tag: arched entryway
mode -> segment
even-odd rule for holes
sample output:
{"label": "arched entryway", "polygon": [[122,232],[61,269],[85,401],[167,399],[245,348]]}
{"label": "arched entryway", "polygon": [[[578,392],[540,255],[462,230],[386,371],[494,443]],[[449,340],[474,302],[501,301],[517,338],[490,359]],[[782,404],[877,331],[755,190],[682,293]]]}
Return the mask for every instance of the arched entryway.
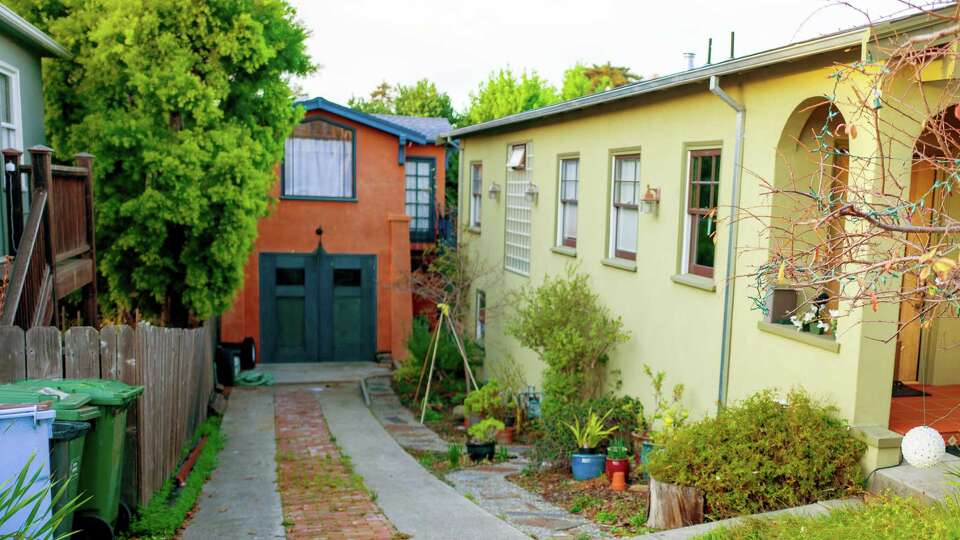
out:
{"label": "arched entryway", "polygon": [[[906,272],[902,278],[894,372],[894,398],[891,406],[890,429],[902,433],[917,425],[926,424],[939,430],[948,441],[960,432],[960,319],[955,311],[936,306],[928,300],[927,284],[914,273]],[[960,220],[960,197],[957,193],[956,182],[960,160],[960,110],[952,105],[928,120],[916,141],[913,151],[909,185],[904,185],[900,197],[908,207],[911,221],[914,225],[937,225],[949,220]],[[904,239],[904,256],[920,255],[936,249],[941,254],[947,244],[958,245],[960,238],[920,232],[905,234]]]}

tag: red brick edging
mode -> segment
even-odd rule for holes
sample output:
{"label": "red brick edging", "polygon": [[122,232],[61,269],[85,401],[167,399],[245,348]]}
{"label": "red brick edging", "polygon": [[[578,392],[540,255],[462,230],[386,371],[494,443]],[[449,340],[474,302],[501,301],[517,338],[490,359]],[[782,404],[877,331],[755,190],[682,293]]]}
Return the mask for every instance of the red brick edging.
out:
{"label": "red brick edging", "polygon": [[384,516],[351,468],[348,459],[344,459],[332,439],[314,392],[303,389],[276,389],[275,398],[277,482],[282,501],[284,521],[288,539],[369,540],[387,540],[397,537],[392,525]]}

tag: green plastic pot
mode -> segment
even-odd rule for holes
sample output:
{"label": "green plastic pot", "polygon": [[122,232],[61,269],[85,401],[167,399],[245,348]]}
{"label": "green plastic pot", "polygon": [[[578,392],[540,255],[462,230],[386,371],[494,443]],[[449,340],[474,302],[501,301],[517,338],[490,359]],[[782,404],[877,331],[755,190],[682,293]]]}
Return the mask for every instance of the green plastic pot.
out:
{"label": "green plastic pot", "polygon": [[99,379],[65,379],[61,380],[27,380],[14,385],[29,388],[52,388],[71,394],[83,394],[90,397],[90,404],[99,408],[100,416],[94,423],[84,442],[83,458],[79,480],[79,491],[90,498],[79,507],[75,524],[78,528],[91,527],[112,531],[119,513],[121,484],[124,458],[124,442],[128,409],[143,392],[143,386],[133,386],[119,381]]}

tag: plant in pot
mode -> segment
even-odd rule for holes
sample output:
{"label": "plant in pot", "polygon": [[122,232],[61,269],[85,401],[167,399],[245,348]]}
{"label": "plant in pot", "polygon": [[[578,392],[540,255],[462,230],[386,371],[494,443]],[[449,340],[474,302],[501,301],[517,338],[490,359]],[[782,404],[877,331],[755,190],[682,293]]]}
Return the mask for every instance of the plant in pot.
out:
{"label": "plant in pot", "polygon": [[643,367],[644,372],[650,381],[653,392],[655,409],[652,416],[647,416],[642,406],[638,404],[637,417],[638,430],[644,430],[640,433],[632,434],[635,446],[639,442],[639,462],[643,467],[648,463],[649,455],[654,447],[653,434],[668,434],[685,423],[689,412],[683,407],[682,403],[684,384],[675,384],[669,396],[665,393],[664,385],[665,381],[665,374],[662,370],[654,373],[651,367],[645,363]]}
{"label": "plant in pot", "polygon": [[492,379],[479,390],[471,393],[464,401],[465,420],[468,427],[482,418],[490,417],[507,420],[504,427],[496,435],[498,441],[504,444],[512,444],[515,428],[509,417],[505,412],[508,408],[505,399],[505,393],[498,380]]}
{"label": "plant in pot", "polygon": [[495,439],[496,433],[504,428],[504,424],[495,418],[488,417],[483,420],[472,425],[468,430],[469,440],[466,446],[467,452],[473,462],[479,462],[485,460],[493,461],[495,453],[496,442]]}
{"label": "plant in pot", "polygon": [[506,410],[504,418],[505,428],[504,433],[510,432],[509,436],[512,443],[512,434],[521,432],[525,414],[526,402],[525,390],[527,385],[522,367],[511,355],[506,355],[490,365],[489,374],[499,382],[501,396]]}
{"label": "plant in pot", "polygon": [[630,451],[625,440],[621,437],[616,437],[612,439],[607,448],[605,467],[605,471],[608,481],[612,481],[615,472],[622,472],[626,479],[629,475],[630,466],[629,457]]}
{"label": "plant in pot", "polygon": [[612,411],[609,411],[601,417],[590,409],[586,423],[581,425],[579,418],[575,419],[574,425],[565,424],[571,431],[579,448],[571,457],[571,468],[573,476],[576,480],[586,480],[600,476],[603,472],[606,457],[597,453],[597,447],[612,433],[617,430],[617,426],[606,428],[605,423]]}

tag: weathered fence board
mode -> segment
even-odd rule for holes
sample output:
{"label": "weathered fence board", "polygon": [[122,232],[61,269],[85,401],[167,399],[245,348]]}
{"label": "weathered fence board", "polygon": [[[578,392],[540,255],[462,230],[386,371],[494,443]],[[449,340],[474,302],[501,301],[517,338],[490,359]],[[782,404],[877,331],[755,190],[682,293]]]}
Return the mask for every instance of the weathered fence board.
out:
{"label": "weathered fence board", "polygon": [[143,394],[127,415],[127,470],[131,478],[124,478],[124,500],[146,504],[154,492],[176,471],[183,446],[192,436],[196,428],[206,417],[207,407],[213,388],[214,327],[208,322],[203,328],[193,329],[160,328],[144,324],[135,329],[125,325],[105,327],[99,331],[90,327],[73,327],[63,334],[53,327],[35,327],[25,332],[16,327],[0,327],[0,384],[23,379],[96,378],[114,379],[146,387]]}
{"label": "weathered fence board", "polygon": [[25,333],[19,327],[11,326],[0,327],[0,381],[13,381],[26,378],[26,350]]}
{"label": "weathered fence board", "polygon": [[63,363],[61,339],[61,334],[57,328],[49,327],[32,327],[26,333],[27,378],[34,379],[50,379],[63,377]]}
{"label": "weathered fence board", "polygon": [[99,335],[96,329],[89,327],[72,327],[65,332],[63,337],[64,355],[64,373],[66,378],[101,378]]}

